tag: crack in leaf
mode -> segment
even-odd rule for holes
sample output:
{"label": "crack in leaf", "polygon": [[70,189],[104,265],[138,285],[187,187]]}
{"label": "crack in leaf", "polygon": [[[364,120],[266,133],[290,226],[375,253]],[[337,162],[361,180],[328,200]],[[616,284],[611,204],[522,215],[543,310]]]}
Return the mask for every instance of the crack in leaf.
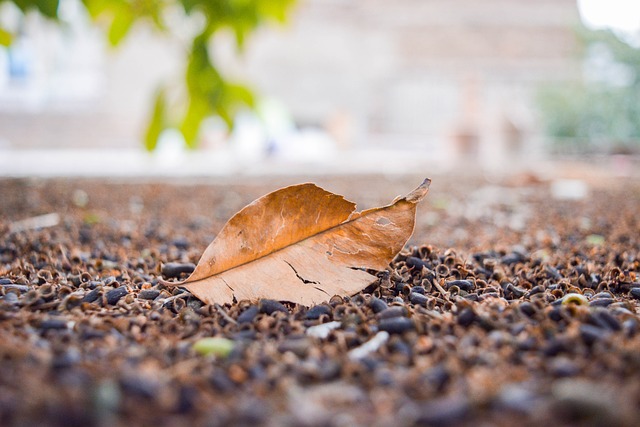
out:
{"label": "crack in leaf", "polygon": [[321,283],[320,282],[308,280],[299,275],[299,274],[295,268],[292,264],[285,260],[284,262],[289,265],[294,272],[298,279],[300,279],[303,283],[308,284],[314,284],[318,285]]}
{"label": "crack in leaf", "polygon": [[[232,292],[233,293],[235,294],[235,290],[227,283],[225,279],[221,277],[221,279],[224,283]],[[235,298],[235,295],[234,296]]]}

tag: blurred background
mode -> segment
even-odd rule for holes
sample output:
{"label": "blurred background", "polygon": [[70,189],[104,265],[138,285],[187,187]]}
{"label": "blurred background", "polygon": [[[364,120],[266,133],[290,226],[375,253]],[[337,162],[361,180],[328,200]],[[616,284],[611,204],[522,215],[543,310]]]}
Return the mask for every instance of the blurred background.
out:
{"label": "blurred background", "polygon": [[[424,170],[461,171],[476,168],[494,171],[528,170],[553,159],[604,159],[615,174],[634,174],[640,143],[640,3],[624,0],[487,0],[480,2],[469,0],[314,0],[282,1],[268,10],[265,1],[217,1],[214,11],[196,1],[163,2],[162,9],[153,2],[59,0],[40,2],[0,1],[0,38],[6,37],[0,51],[0,176],[110,175],[195,175],[349,173],[400,173]],[[214,24],[221,15],[226,26]]]}

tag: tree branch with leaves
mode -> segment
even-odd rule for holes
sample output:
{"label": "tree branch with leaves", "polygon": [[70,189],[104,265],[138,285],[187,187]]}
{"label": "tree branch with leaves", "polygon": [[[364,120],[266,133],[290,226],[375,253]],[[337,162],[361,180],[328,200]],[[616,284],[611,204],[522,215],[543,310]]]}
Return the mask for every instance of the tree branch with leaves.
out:
{"label": "tree branch with leaves", "polygon": [[[162,132],[169,128],[176,128],[181,132],[188,147],[196,149],[201,126],[205,119],[212,116],[220,117],[229,127],[233,127],[233,119],[239,109],[254,106],[254,94],[248,87],[234,82],[220,72],[208,47],[216,35],[225,30],[233,32],[237,48],[241,51],[248,37],[259,27],[270,22],[284,23],[295,0],[115,0],[82,0],[82,4],[95,24],[104,28],[106,37],[110,45],[117,46],[125,40],[134,26],[144,24],[150,25],[161,34],[176,35],[177,30],[171,26],[176,22],[167,18],[178,14],[181,25],[185,23],[196,31],[185,50],[185,71],[178,97],[168,96],[167,82],[156,91],[144,140],[147,150],[154,150]],[[13,3],[23,14],[36,13],[55,22],[60,22],[58,14],[60,0],[0,0],[0,7],[4,3]],[[0,27],[0,45],[10,46],[17,36],[11,31]]]}

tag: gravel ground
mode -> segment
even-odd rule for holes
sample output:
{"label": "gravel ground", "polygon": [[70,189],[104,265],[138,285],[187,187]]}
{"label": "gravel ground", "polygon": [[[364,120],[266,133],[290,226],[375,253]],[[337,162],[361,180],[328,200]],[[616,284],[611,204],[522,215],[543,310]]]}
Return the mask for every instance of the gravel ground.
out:
{"label": "gravel ground", "polygon": [[[0,426],[250,425],[289,426],[530,425],[637,425],[640,418],[640,238],[640,182],[627,180],[547,182],[525,175],[491,183],[479,178],[433,177],[432,191],[419,209],[415,236],[387,270],[372,276],[372,285],[350,298],[336,297],[314,308],[265,300],[252,304],[243,300],[231,306],[204,305],[184,290],[165,287],[157,280],[184,277],[226,220],[246,203],[285,184],[305,181],[292,178],[232,182],[218,181],[138,182],[83,180],[0,180]],[[317,183],[358,203],[361,209],[386,203],[414,188],[423,177],[389,177],[322,178]]]}

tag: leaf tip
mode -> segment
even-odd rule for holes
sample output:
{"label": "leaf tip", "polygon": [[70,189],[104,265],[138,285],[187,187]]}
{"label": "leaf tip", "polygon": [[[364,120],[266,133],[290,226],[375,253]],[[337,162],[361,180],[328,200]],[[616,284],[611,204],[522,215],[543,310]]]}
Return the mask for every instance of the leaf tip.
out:
{"label": "leaf tip", "polygon": [[405,197],[405,200],[412,203],[417,203],[421,201],[426,195],[428,193],[431,182],[431,178],[425,178],[423,182],[414,190]]}

